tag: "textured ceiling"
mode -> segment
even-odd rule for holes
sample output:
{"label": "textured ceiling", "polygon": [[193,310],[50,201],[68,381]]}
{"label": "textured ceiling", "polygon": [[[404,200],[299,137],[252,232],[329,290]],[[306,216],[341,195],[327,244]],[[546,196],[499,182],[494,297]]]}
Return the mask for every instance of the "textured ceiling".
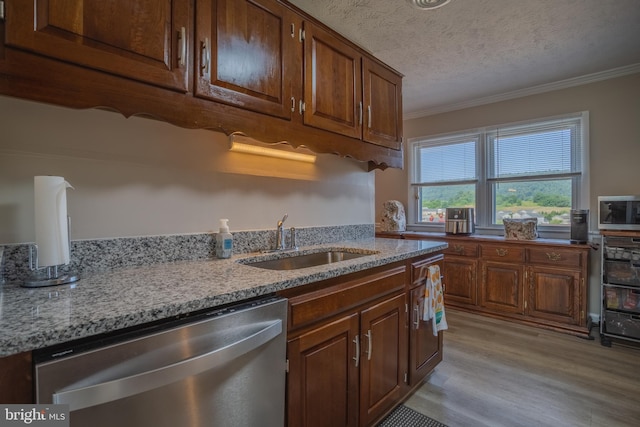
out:
{"label": "textured ceiling", "polygon": [[289,1],[364,48],[403,74],[404,118],[416,117],[516,96],[627,73],[640,71],[640,0],[453,0],[448,4],[435,10],[417,10],[405,0],[289,0]]}

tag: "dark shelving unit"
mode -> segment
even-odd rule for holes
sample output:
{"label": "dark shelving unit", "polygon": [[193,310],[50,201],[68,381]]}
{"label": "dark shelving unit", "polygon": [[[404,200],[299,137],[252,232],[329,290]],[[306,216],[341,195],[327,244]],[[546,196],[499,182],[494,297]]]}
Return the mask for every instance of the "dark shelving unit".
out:
{"label": "dark shelving unit", "polygon": [[602,264],[600,333],[602,345],[611,346],[612,338],[633,341],[640,343],[640,232],[620,231],[602,231]]}

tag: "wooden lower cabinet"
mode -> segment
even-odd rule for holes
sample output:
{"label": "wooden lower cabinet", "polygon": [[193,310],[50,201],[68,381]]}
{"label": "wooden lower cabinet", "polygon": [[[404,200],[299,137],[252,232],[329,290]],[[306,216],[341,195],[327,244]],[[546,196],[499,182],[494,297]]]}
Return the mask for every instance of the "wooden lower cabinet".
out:
{"label": "wooden lower cabinet", "polygon": [[478,260],[455,256],[446,256],[444,263],[444,271],[443,276],[447,278],[445,291],[447,298],[447,303],[455,302],[460,304],[477,305],[477,272]]}
{"label": "wooden lower cabinet", "polygon": [[422,319],[425,301],[424,282],[427,276],[427,269],[434,264],[439,266],[444,277],[443,284],[447,282],[446,269],[443,273],[443,256],[437,256],[428,258],[412,263],[411,270],[411,281],[409,314],[410,318],[409,364],[409,376],[408,381],[411,388],[419,385],[426,376],[442,361],[443,353],[443,334],[434,335],[432,321],[426,321]]}
{"label": "wooden lower cabinet", "polygon": [[[312,426],[346,426],[369,425],[400,400],[406,368],[405,296],[403,292],[363,310],[340,318],[289,341],[288,354],[289,365],[288,388],[288,413],[289,425]],[[353,410],[359,407],[361,412]]]}
{"label": "wooden lower cabinet", "polygon": [[406,298],[405,292],[387,299],[361,312],[360,397],[360,425],[370,425],[388,411],[401,399],[407,370]]}
{"label": "wooden lower cabinet", "polygon": [[530,279],[529,284],[527,314],[532,317],[555,322],[578,325],[583,322],[585,314],[579,303],[584,280],[579,271],[567,271],[566,269],[535,266],[528,270],[527,275]]}
{"label": "wooden lower cabinet", "polygon": [[404,399],[442,359],[442,333],[434,337],[430,322],[417,322],[418,327],[411,327],[410,312],[424,304],[424,290],[417,272],[420,266],[426,266],[434,260],[440,262],[443,256],[436,254],[337,278],[281,292],[282,296],[289,298],[288,341],[287,355],[289,368],[287,382],[287,425],[291,427],[330,426],[373,426]]}
{"label": "wooden lower cabinet", "polygon": [[409,374],[409,386],[415,386],[420,384],[425,377],[434,369],[436,365],[442,361],[443,334],[439,333],[437,337],[433,335],[432,321],[425,322],[420,318],[424,308],[424,289],[420,286],[411,290],[411,314],[410,337]]}
{"label": "wooden lower cabinet", "polygon": [[359,368],[354,362],[358,354],[359,330],[359,314],[353,313],[310,331],[288,342],[287,355],[289,363],[289,373],[287,379],[287,410],[288,426],[358,426],[358,412],[351,409],[357,408],[359,399],[358,392]]}
{"label": "wooden lower cabinet", "polygon": [[34,398],[32,364],[32,353],[30,351],[20,353],[5,357],[0,358],[0,403],[5,404],[19,404],[34,403]]}
{"label": "wooden lower cabinet", "polygon": [[522,265],[487,261],[481,262],[482,270],[482,278],[480,292],[480,306],[486,309],[502,313],[511,313],[524,314],[524,266]]}
{"label": "wooden lower cabinet", "polygon": [[378,237],[445,241],[450,246],[444,250],[445,302],[446,306],[485,315],[513,321],[566,333],[590,339],[591,322],[587,314],[588,301],[587,284],[590,246],[585,244],[572,244],[567,240],[550,239],[522,240],[508,240],[501,237],[476,235],[464,236],[439,233],[404,232],[400,233],[376,233]]}

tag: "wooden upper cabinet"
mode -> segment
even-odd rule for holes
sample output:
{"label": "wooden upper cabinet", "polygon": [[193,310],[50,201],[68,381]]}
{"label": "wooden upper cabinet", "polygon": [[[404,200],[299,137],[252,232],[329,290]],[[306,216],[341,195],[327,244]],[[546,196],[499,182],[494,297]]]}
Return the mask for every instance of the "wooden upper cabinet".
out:
{"label": "wooden upper cabinet", "polygon": [[298,36],[301,20],[276,0],[198,0],[196,4],[196,53],[197,61],[195,73],[196,85],[195,92],[196,96],[214,100],[246,109],[278,117],[289,119],[296,108],[296,101],[292,93],[293,83],[301,78],[295,68],[295,56],[300,54]]}
{"label": "wooden upper cabinet", "polygon": [[6,2],[6,45],[79,65],[183,92],[188,91],[188,64],[191,10],[189,0],[36,0]]}
{"label": "wooden upper cabinet", "polygon": [[304,25],[304,124],[355,138],[362,139],[362,93],[361,54],[354,48],[315,25],[307,21]]}
{"label": "wooden upper cabinet", "polygon": [[397,150],[401,149],[402,127],[402,77],[370,59],[363,57],[363,106],[364,112],[363,140]]}
{"label": "wooden upper cabinet", "polygon": [[0,25],[0,94],[74,108],[111,108],[126,116],[139,115],[151,116],[184,128],[208,129],[226,133],[238,131],[264,142],[289,141],[293,146],[304,145],[318,153],[331,153],[369,163],[369,169],[403,166],[403,153],[400,141],[401,76],[363,50],[288,2],[279,0],[0,0],[6,11]]}

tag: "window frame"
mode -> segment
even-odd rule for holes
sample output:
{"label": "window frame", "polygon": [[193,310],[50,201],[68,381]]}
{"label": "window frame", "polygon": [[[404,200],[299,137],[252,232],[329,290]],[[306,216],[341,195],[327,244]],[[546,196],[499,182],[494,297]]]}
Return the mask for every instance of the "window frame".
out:
{"label": "window frame", "polygon": [[[494,224],[495,216],[494,208],[496,195],[494,183],[499,182],[546,180],[571,178],[572,192],[572,205],[570,209],[588,209],[590,205],[589,186],[589,111],[580,112],[489,126],[468,130],[423,136],[408,139],[408,196],[407,223],[411,229],[422,231],[444,232],[444,223],[430,223],[420,222],[421,211],[419,190],[425,186],[470,183],[476,182],[476,234],[503,235],[504,229],[502,225]],[[497,178],[489,177],[492,158],[490,151],[492,144],[488,141],[502,128],[509,130],[520,127],[526,132],[554,122],[561,123],[568,120],[577,121],[580,141],[577,150],[572,141],[571,154],[572,172],[556,174],[536,174]],[[472,180],[444,181],[430,184],[417,182],[420,164],[417,154],[422,147],[460,143],[464,140],[476,140],[476,178]],[[537,226],[541,237],[552,238],[568,238],[570,234],[570,225],[541,225]],[[582,168],[578,171],[574,170],[576,160]]]}

